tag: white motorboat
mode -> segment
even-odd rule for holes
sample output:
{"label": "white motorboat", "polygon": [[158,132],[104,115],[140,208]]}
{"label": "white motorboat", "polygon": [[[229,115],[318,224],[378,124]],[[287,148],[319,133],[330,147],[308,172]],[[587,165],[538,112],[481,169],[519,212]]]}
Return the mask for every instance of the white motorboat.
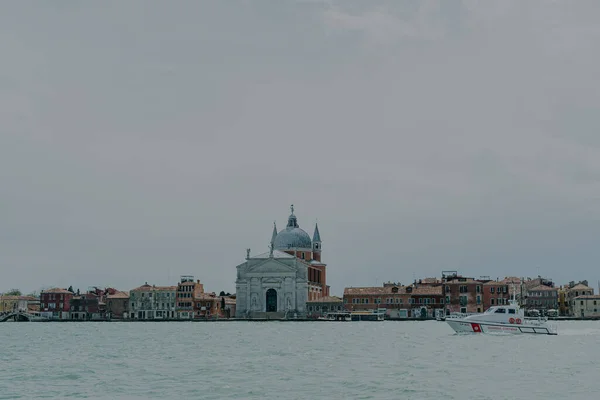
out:
{"label": "white motorboat", "polygon": [[557,335],[557,327],[553,324],[548,323],[547,318],[526,318],[524,311],[517,303],[514,299],[509,301],[509,305],[491,307],[483,313],[468,315],[470,316],[448,316],[445,321],[458,333],[489,333],[512,334],[534,334]]}

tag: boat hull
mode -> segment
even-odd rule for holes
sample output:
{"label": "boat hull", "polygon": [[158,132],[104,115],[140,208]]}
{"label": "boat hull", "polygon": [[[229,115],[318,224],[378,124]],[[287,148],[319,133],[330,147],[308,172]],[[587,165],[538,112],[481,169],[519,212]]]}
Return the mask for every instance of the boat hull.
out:
{"label": "boat hull", "polygon": [[557,331],[551,327],[546,325],[514,324],[502,324],[489,322],[473,321],[458,319],[446,319],[446,323],[456,332],[462,334],[470,333],[503,334],[532,334],[557,335]]}

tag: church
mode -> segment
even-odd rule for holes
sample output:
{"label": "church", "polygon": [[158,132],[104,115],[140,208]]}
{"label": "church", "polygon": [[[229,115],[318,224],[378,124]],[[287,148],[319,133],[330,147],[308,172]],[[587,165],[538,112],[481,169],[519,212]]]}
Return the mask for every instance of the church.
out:
{"label": "church", "polygon": [[252,256],[248,248],[245,262],[237,266],[236,295],[236,318],[303,318],[306,314],[306,302],[330,295],[329,287],[326,283],[326,264],[321,261],[322,243],[317,223],[312,238],[300,227],[292,204],[290,217],[285,228],[278,233],[275,222],[268,252]]}

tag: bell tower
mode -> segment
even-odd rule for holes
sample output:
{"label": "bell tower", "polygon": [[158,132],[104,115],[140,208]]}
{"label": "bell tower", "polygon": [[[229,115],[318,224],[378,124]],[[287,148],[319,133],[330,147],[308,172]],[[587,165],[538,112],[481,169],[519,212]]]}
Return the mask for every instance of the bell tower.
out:
{"label": "bell tower", "polygon": [[322,244],[318,227],[318,225],[316,222],[312,242],[313,260],[320,262],[321,262],[321,258]]}

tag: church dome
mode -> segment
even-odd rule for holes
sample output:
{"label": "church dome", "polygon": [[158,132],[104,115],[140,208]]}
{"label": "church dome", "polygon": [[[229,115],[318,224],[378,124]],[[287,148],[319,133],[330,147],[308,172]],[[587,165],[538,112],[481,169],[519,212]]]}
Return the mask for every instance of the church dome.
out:
{"label": "church dome", "polygon": [[312,246],[312,242],[310,237],[304,230],[300,228],[297,222],[297,219],[293,212],[293,207],[292,212],[288,219],[288,223],[285,229],[281,230],[274,239],[274,248],[278,250],[285,250],[295,248],[305,248],[310,249]]}

